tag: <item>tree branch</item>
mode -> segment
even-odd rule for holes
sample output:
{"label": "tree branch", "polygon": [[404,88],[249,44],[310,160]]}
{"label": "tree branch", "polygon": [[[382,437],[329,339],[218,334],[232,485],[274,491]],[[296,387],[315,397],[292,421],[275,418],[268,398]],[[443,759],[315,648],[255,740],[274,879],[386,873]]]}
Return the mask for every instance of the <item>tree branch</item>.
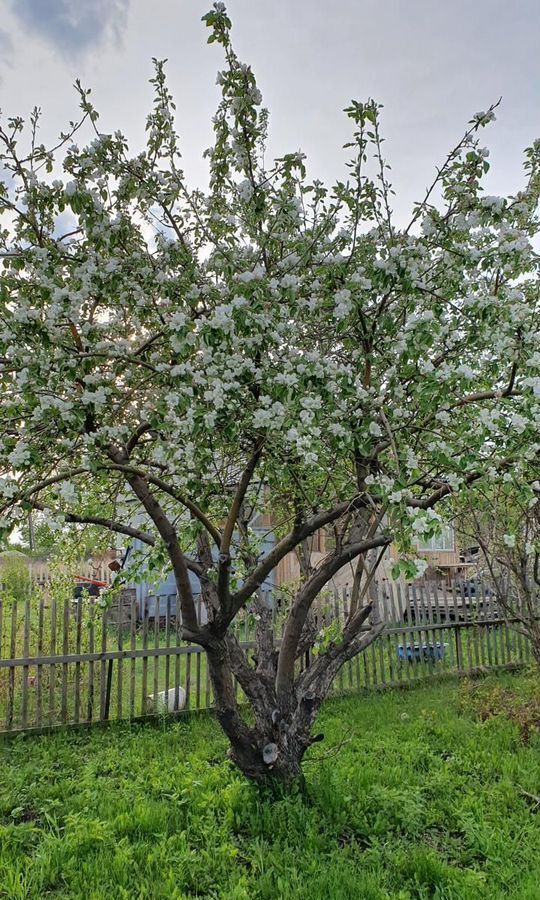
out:
{"label": "tree branch", "polygon": [[[182,619],[190,632],[196,636],[199,641],[204,632],[199,626],[193,596],[186,559],[180,546],[175,528],[169,520],[160,504],[153,495],[144,476],[137,474],[126,473],[126,478],[133,491],[154,523],[167,548],[173,568],[178,593],[181,605]],[[112,446],[108,446],[109,457],[117,464],[125,464],[126,460],[122,453]]]}
{"label": "tree branch", "polygon": [[112,465],[108,465],[107,468],[138,476],[170,496],[187,509],[197,519],[202,523],[213,539],[214,543],[219,547],[221,542],[221,533],[217,527],[213,524],[203,511],[192,501],[162,479],[128,463],[113,463]]}
{"label": "tree branch", "polygon": [[[332,577],[348,562],[371,549],[382,547],[390,543],[390,539],[386,534],[375,537],[349,545],[345,545],[340,553],[328,559],[313,575],[306,583],[295,599],[288,616],[281,644],[276,679],[276,686],[278,701],[285,698],[294,679],[294,665],[298,643],[300,639],[308,613],[316,597]],[[355,621],[356,615],[351,621],[351,625]]]}
{"label": "tree branch", "polygon": [[61,515],[66,521],[71,523],[95,525],[103,527],[109,530],[138,540],[150,546],[155,546],[155,540],[152,535],[139,529],[119,523],[106,517],[68,513],[61,510],[55,510],[37,501],[32,501],[32,508],[44,512],[51,512],[56,515]]}
{"label": "tree branch", "polygon": [[218,590],[220,597],[226,600],[226,606],[229,607],[229,573],[231,561],[230,554],[230,547],[233,535],[244,499],[262,451],[263,439],[258,438],[254,451],[240,479],[223,531],[219,549]]}
{"label": "tree branch", "polygon": [[250,597],[265,580],[270,573],[284,557],[306,538],[313,534],[322,527],[335,521],[348,512],[358,501],[358,497],[356,500],[346,501],[337,505],[333,508],[318,513],[305,522],[298,525],[287,535],[279,541],[248,576],[239,590],[232,596],[230,621],[242,606],[245,601]]}

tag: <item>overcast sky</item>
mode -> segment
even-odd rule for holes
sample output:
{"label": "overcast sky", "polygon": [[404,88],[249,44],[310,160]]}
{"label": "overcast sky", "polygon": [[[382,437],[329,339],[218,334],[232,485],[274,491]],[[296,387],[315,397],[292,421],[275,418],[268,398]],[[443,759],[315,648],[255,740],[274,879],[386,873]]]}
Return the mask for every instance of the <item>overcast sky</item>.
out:
{"label": "overcast sky", "polygon": [[[471,115],[503,96],[497,122],[484,132],[494,168],[488,185],[490,193],[510,193],[521,185],[522,149],[540,134],[540,0],[270,0],[229,0],[227,6],[234,23],[234,40],[238,56],[252,64],[271,115],[271,152],[277,155],[301,148],[309,157],[311,174],[330,182],[344,175],[342,145],[348,138],[348,123],[341,110],[351,100],[373,97],[385,105],[383,128],[398,197],[394,204],[401,218],[431,179],[435,167],[462,134]],[[218,97],[214,76],[223,63],[219,46],[206,44],[207,32],[199,17],[212,6],[207,0],[0,0],[0,104],[5,114],[26,114],[36,104],[44,111],[43,135],[53,137],[76,115],[76,99],[71,86],[76,76],[93,89],[93,100],[101,113],[99,128],[106,133],[121,127],[138,149],[150,103],[151,57],[169,58],[170,87],[176,95],[185,166],[193,184],[204,185],[206,168],[200,154],[211,142],[211,119]]]}

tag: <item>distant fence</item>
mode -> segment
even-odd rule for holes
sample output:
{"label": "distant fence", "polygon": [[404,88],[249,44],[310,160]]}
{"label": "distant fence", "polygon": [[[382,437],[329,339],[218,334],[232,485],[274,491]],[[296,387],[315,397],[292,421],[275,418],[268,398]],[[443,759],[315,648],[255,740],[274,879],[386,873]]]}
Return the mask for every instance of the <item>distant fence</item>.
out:
{"label": "distant fence", "polygon": [[[173,598],[150,597],[140,619],[134,591],[126,591],[112,609],[102,609],[97,598],[57,600],[40,591],[20,602],[0,598],[0,733],[116,719],[131,719],[177,709],[199,709],[212,707],[212,693],[204,651],[198,646],[180,640],[180,623],[173,614]],[[387,625],[382,635],[367,651],[349,662],[340,672],[333,688],[339,693],[408,684],[444,673],[464,674],[529,663],[531,656],[527,641],[499,611],[494,598],[485,589],[480,596],[468,597],[464,590],[432,584],[410,586],[384,582],[377,586],[380,614]],[[321,629],[335,619],[345,620],[350,604],[348,589],[319,599],[316,612]],[[235,626],[238,639],[248,649],[253,647],[255,620],[249,611],[243,612]],[[275,631],[278,642],[282,628],[280,610],[275,608]],[[204,614],[199,600],[199,617]]]}

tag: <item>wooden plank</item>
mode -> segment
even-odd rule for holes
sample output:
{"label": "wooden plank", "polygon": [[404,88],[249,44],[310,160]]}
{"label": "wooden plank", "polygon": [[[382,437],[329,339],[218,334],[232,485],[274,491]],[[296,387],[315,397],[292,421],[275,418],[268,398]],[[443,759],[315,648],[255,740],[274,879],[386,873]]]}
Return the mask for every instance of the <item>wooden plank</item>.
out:
{"label": "wooden plank", "polygon": [[[61,722],[66,725],[68,721],[68,683],[69,665],[65,660],[62,664],[61,703]],[[63,606],[62,627],[62,653],[65,659],[69,653],[69,631],[70,609],[70,599],[64,598]]]}
{"label": "wooden plank", "polygon": [[504,631],[504,636],[506,645],[506,649],[507,661],[510,662],[512,661],[512,647],[511,640],[510,629],[506,620],[503,627]]}
{"label": "wooden plank", "polygon": [[518,659],[521,663],[525,661],[524,644],[525,643],[519,627],[514,630],[515,639],[514,637],[517,653]]}
{"label": "wooden plank", "polygon": [[[81,700],[81,661],[76,661],[75,666],[74,693],[74,722],[77,723],[80,721]],[[78,599],[76,610],[76,654],[81,655],[82,628],[83,608],[83,597]]]}
{"label": "wooden plank", "polygon": [[[422,624],[417,602],[415,597],[409,586],[406,582],[403,586],[406,608],[409,613],[408,619],[409,627],[408,631],[404,633],[405,642],[405,646],[409,645],[411,649],[411,662],[407,664],[406,669],[407,679],[413,682],[417,677],[417,662],[415,658],[415,650],[416,636],[418,636],[418,642],[421,643],[423,632]],[[410,613],[412,608],[414,611],[414,618],[415,626],[411,627],[410,623],[411,619]],[[415,628],[417,622],[420,624]]]}
{"label": "wooden plank", "polygon": [[[129,714],[130,718],[134,718],[135,714],[136,674],[136,658],[132,655],[130,663],[130,684],[129,707]],[[130,647],[132,652],[136,651],[137,627],[137,602],[135,594],[131,599],[130,637]]]}
{"label": "wooden plank", "polygon": [[212,703],[212,698],[211,685],[209,673],[208,661],[205,654],[204,658],[206,663],[205,668],[205,706],[207,709],[211,707]]}
{"label": "wooden plank", "polygon": [[480,633],[478,622],[478,610],[471,610],[471,619],[473,622],[472,640],[473,646],[473,651],[474,663],[478,668],[481,664],[481,660]]}
{"label": "wooden plank", "polygon": [[413,587],[405,583],[402,588],[404,598],[405,608],[408,612],[407,619],[409,630],[404,636],[405,652],[407,652],[407,646],[410,647],[411,655],[411,660],[407,664],[405,671],[409,681],[414,681],[418,676],[417,668],[418,664],[416,657],[416,643],[421,644],[424,636],[422,609],[420,599]]}
{"label": "wooden plank", "polygon": [[406,649],[407,641],[407,636],[405,620],[405,608],[406,598],[400,582],[395,582],[395,592],[398,607],[401,612],[401,619],[403,625],[396,626],[396,629],[391,629],[389,633],[397,635],[396,648],[399,657],[399,645],[402,645],[403,656],[400,660],[398,670],[398,678],[401,683],[403,680],[410,681],[410,675]]}
{"label": "wooden plank", "polygon": [[[170,629],[171,607],[171,596],[167,595],[166,601],[165,622],[165,644],[168,649],[170,643]],[[168,653],[165,658],[165,684],[164,688],[167,699],[170,686],[170,663],[171,657]]]}
{"label": "wooden plank", "polygon": [[142,672],[141,708],[141,715],[147,715],[148,677],[148,624],[149,620],[148,597],[145,597],[143,604],[143,625],[142,629],[143,643]]}
{"label": "wooden plank", "polygon": [[431,621],[431,611],[430,606],[431,602],[430,591],[430,583],[426,582],[420,586],[420,601],[422,605],[422,612],[425,628],[423,640],[421,640],[420,655],[418,666],[418,677],[425,678],[427,674],[432,674],[432,662],[430,658],[429,650],[430,646],[433,642],[433,631],[430,627]]}
{"label": "wooden plank", "polygon": [[503,625],[499,625],[501,626],[496,626],[497,640],[498,644],[498,650],[500,658],[501,665],[505,665],[510,661],[506,653],[505,630]]}
{"label": "wooden plank", "polygon": [[[124,704],[123,689],[123,660],[121,655],[118,660],[116,669],[117,677],[117,719],[123,718],[123,708]],[[118,597],[117,632],[117,647],[119,652],[123,652],[124,642],[124,603],[122,593]]]}
{"label": "wooden plank", "polygon": [[[489,625],[485,624],[484,626],[486,643],[488,656],[488,665],[491,667],[494,663],[493,640],[492,641],[491,629]],[[484,623],[486,623],[488,618],[486,605],[487,601],[483,580],[481,583],[480,590],[482,605],[482,618]]]}
{"label": "wooden plank", "polygon": [[437,641],[440,646],[440,660],[437,661],[437,667],[439,671],[445,669],[445,658],[444,635],[442,627],[444,619],[444,610],[445,584],[442,577],[440,583],[436,581],[434,586],[436,601],[436,610],[435,619],[437,627],[436,633]]}
{"label": "wooden plank", "polygon": [[88,722],[92,722],[94,713],[95,681],[94,674],[94,661],[92,657],[94,653],[95,641],[95,598],[91,596],[88,599],[89,606],[88,637],[88,656],[90,657],[88,661],[88,687],[87,710],[87,714],[86,718]]}
{"label": "wooden plank", "polygon": [[[409,589],[412,593],[414,600],[415,606],[418,610],[419,622],[424,626],[424,630],[420,632],[418,644],[419,644],[419,655],[416,654],[416,649],[414,649],[414,673],[416,678],[424,677],[425,667],[422,649],[424,644],[427,644],[429,637],[429,633],[426,627],[427,623],[427,608],[424,585],[420,584],[418,592],[415,591],[415,586],[413,583]],[[413,634],[412,640],[413,648],[415,643]]]}
{"label": "wooden plank", "polygon": [[[444,630],[441,626],[441,636],[444,643],[449,645],[444,647],[445,669],[452,669],[455,667],[454,652],[454,645],[452,640],[444,640],[447,636],[446,626],[450,623],[451,613],[451,604],[449,603],[448,590],[444,590],[443,603]],[[455,591],[455,580],[452,580],[452,599]]]}
{"label": "wooden plank", "polygon": [[[196,708],[201,709],[201,654],[197,652],[196,661]],[[197,608],[197,616],[199,623],[201,620],[201,597],[199,593]],[[237,685],[236,679],[234,684]]]}
{"label": "wooden plank", "polygon": [[427,654],[424,664],[424,669],[427,669],[430,675],[436,674],[436,655],[437,633],[435,626],[437,615],[435,606],[438,602],[437,595],[437,584],[435,579],[427,581],[425,587],[427,623],[428,625],[427,646],[426,650]]}
{"label": "wooden plank", "polygon": [[[52,662],[49,669],[49,725],[55,725],[55,711],[56,665]],[[57,622],[57,609],[56,598],[53,596],[51,600],[50,612],[51,616],[50,645],[50,654],[51,660],[55,660],[56,646]]]}
{"label": "wooden plank", "polygon": [[[387,661],[390,683],[394,682],[395,661],[393,657],[393,648],[390,636],[383,632],[380,642],[383,647],[382,652],[387,654]],[[386,587],[384,587],[381,595],[382,613],[385,623],[389,622],[390,616],[388,596]]]}
{"label": "wooden plank", "polygon": [[[21,726],[23,729],[27,726],[28,718],[29,684],[29,665],[23,666],[22,685],[21,712]],[[30,636],[31,612],[30,597],[27,597],[24,606],[24,622],[23,653],[28,659],[30,651]]]}
{"label": "wooden plank", "polygon": [[[205,667],[205,706],[207,709],[211,707],[212,701],[211,682],[209,673],[208,660],[205,652],[203,656],[202,654],[200,659],[204,659]],[[252,640],[255,641],[255,621],[252,619]],[[203,600],[203,609],[206,609],[205,605]],[[205,611],[208,617],[208,610]]]}
{"label": "wooden plank", "polygon": [[[399,656],[399,648],[400,638],[392,634],[387,625],[386,632],[389,660],[389,664],[392,682],[396,677],[398,682],[401,683],[403,679],[403,664]],[[396,610],[398,606],[397,589],[396,583],[392,581],[388,581],[387,587],[389,600],[388,601],[389,614],[391,622],[395,622]]]}
{"label": "wooden plank", "polygon": [[[499,626],[495,625],[492,632],[494,657],[495,665],[498,666],[502,662],[500,650],[500,630]],[[491,594],[488,603],[489,601],[489,617],[490,619],[492,614],[493,600]],[[485,595],[485,587],[482,583],[482,590]]]}
{"label": "wooden plank", "polygon": [[[153,711],[155,715],[158,711],[159,676],[159,667],[160,659],[156,654],[153,661]],[[154,648],[159,650],[160,644],[160,596],[158,593],[155,598],[154,615]]]}
{"label": "wooden plank", "polygon": [[466,656],[467,668],[470,673],[474,667],[473,654],[473,646],[472,648],[473,639],[474,625],[471,623],[469,628],[465,629],[463,635],[464,641],[466,648]]}
{"label": "wooden plank", "polygon": [[107,664],[107,672],[106,683],[105,700],[103,716],[104,721],[108,721],[110,717],[110,708],[112,687],[113,669],[114,660],[110,659]]}
{"label": "wooden plank", "polygon": [[[179,688],[181,685],[181,666],[180,668],[181,657],[178,652],[175,657],[175,665],[174,684],[175,688],[174,707],[175,711],[179,710],[180,702]],[[178,597],[176,597],[175,632],[175,647],[178,651],[182,647],[181,636],[181,620],[180,605]],[[187,709],[189,701],[189,687],[186,673],[185,696],[185,704]],[[186,668],[189,657],[186,655]]]}
{"label": "wooden plank", "polygon": [[[39,729],[42,725],[43,717],[43,686],[42,682],[43,670],[43,665],[38,665],[36,671],[36,725]],[[43,639],[44,637],[44,600],[43,591],[39,590],[38,630],[37,637],[37,656],[43,655],[44,647]]]}
{"label": "wooden plank", "polygon": [[386,686],[386,676],[384,656],[384,643],[381,636],[376,639],[376,643],[378,652],[380,679],[382,686]]}
{"label": "wooden plank", "polygon": [[[343,604],[343,621],[345,622],[347,618],[348,614],[348,588],[344,587],[342,592]],[[352,660],[347,665],[348,687],[351,691],[353,687],[353,671]]]}
{"label": "wooden plank", "polygon": [[106,721],[107,693],[107,687],[108,673],[106,657],[104,655],[107,651],[108,636],[107,631],[107,616],[108,610],[105,608],[101,608],[101,645],[100,684],[100,721]]}
{"label": "wooden plank", "polygon": [[[339,591],[334,590],[333,605],[334,614],[334,618],[341,622],[340,605]],[[343,693],[344,689],[343,672],[343,666],[339,672],[338,677],[339,693]]]}
{"label": "wooden plank", "polygon": [[[466,622],[469,617],[469,613],[467,609],[465,593],[464,594],[463,585],[461,582],[459,592],[456,592],[456,596],[455,619],[456,623]],[[456,669],[460,672],[464,671],[463,661],[461,635],[461,630],[458,626],[455,631]]]}
{"label": "wooden plank", "polygon": [[415,621],[419,624],[425,625],[427,621],[427,608],[424,585],[420,583],[417,587],[416,583],[411,583],[409,590],[415,611]]}
{"label": "wooden plank", "polygon": [[476,618],[478,625],[478,633],[479,653],[482,667],[488,665],[486,634],[486,630],[484,626],[484,618],[483,612],[480,608],[478,602],[476,602]]}
{"label": "wooden plank", "polygon": [[[11,730],[13,726],[14,720],[15,681],[16,677],[15,668],[11,667],[8,671],[8,695],[6,725],[7,730]],[[11,658],[15,657],[17,650],[17,601],[13,601],[11,605],[11,621],[10,644],[10,654]]]}
{"label": "wooden plank", "polygon": [[377,661],[375,651],[375,642],[372,642],[365,652],[369,649],[370,655],[371,668],[372,676],[372,683],[375,688],[378,684],[378,680]]}

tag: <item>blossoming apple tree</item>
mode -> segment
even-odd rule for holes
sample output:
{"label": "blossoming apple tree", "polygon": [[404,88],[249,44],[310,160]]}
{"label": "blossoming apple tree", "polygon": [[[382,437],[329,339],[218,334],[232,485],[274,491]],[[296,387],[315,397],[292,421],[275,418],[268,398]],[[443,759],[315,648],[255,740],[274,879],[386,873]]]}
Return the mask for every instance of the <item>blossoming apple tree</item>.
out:
{"label": "blossoming apple tree", "polygon": [[[523,189],[512,198],[487,196],[481,185],[490,165],[479,135],[494,116],[493,107],[476,115],[405,224],[396,221],[376,102],[353,102],[345,111],[351,126],[347,176],[330,187],[308,176],[303,153],[293,151],[267,163],[265,152],[268,119],[253,72],[235,56],[226,9],[218,2],[204,18],[225,59],[212,146],[208,151],[209,189],[190,190],[182,170],[174,107],[161,62],[155,60],[155,102],[147,119],[145,147],[133,155],[121,131],[102,132],[90,96],[78,83],[81,115],[51,149],[39,143],[39,116],[4,119],[1,126],[0,243],[3,265],[0,286],[0,444],[2,528],[11,529],[33,509],[61,528],[99,525],[166,555],[176,580],[184,636],[206,650],[219,720],[230,741],[232,758],[251,779],[289,781],[298,776],[318,709],[341,666],[372,643],[382,629],[369,601],[369,585],[384,550],[394,540],[402,553],[396,568],[411,578],[417,571],[414,537],[437,532],[439,503],[480,481],[514,473],[537,453],[540,404],[537,254],[540,143],[526,150]],[[355,600],[340,632],[321,642],[310,613],[315,599],[341,568],[355,564]],[[283,639],[275,643],[261,584],[290,551],[302,558],[301,577],[288,601]],[[247,604],[257,613],[256,650],[249,655],[236,640],[231,625]],[[262,556],[251,525],[255,511],[271,513],[276,539],[272,551]],[[332,535],[331,549],[317,566],[305,548],[320,528]],[[199,579],[209,621],[202,626],[197,617],[189,572]],[[253,714],[248,724],[235,699],[233,680],[239,681]],[[319,637],[319,650],[300,674],[296,660]]]}

